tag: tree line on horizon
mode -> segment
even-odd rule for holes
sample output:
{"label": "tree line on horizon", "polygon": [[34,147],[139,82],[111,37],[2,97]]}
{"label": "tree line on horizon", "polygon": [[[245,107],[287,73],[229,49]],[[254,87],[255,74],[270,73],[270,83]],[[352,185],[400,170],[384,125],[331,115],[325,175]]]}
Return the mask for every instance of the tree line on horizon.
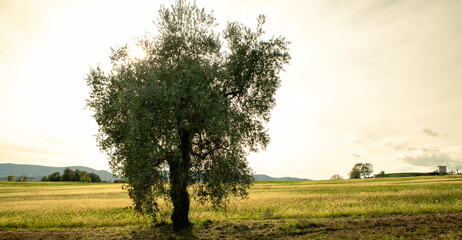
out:
{"label": "tree line on horizon", "polygon": [[[373,171],[373,165],[370,163],[356,163],[351,170],[348,175],[349,179],[353,179],[368,178],[370,177]],[[420,172],[410,173],[392,173],[384,174],[386,173],[382,170],[377,174],[373,175],[374,178],[391,177],[399,177],[422,176],[445,175],[449,174],[447,173],[441,173],[437,170],[430,172],[426,172],[418,173]],[[343,177],[338,174],[334,174],[334,175],[330,177],[330,180],[343,180]]]}
{"label": "tree line on horizon", "polygon": [[[367,178],[372,174],[373,170],[373,165],[370,163],[356,163],[351,170],[348,175],[350,179],[354,179]],[[343,180],[343,177],[338,174],[334,174],[334,175],[330,177],[330,180]],[[385,175],[384,171],[381,171],[379,175],[383,176]]]}
{"label": "tree line on horizon", "polygon": [[99,175],[98,175],[94,173],[89,173],[85,171],[80,171],[79,169],[73,170],[69,168],[65,168],[62,176],[60,172],[55,172],[47,176],[43,176],[41,180],[42,181],[47,181],[56,182],[61,181],[78,182],[82,182],[86,183],[93,182],[102,182],[102,180]]}
{"label": "tree line on horizon", "polygon": [[11,175],[10,174],[7,178],[7,181],[12,181],[23,182],[27,181],[28,177],[29,178],[28,176],[24,174],[24,175],[18,177]]}

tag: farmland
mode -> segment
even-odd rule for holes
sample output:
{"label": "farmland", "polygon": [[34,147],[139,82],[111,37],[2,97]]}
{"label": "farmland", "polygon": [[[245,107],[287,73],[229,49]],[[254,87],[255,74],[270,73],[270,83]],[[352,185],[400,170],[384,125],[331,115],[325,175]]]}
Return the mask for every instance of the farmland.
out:
{"label": "farmland", "polygon": [[[247,199],[232,199],[224,208],[214,209],[209,205],[203,205],[192,201],[191,206],[190,219],[195,224],[192,231],[181,235],[171,233],[169,224],[159,224],[152,229],[149,220],[135,214],[132,208],[127,192],[123,190],[121,184],[100,184],[33,182],[0,182],[0,239],[43,238],[117,238],[144,238],[149,235],[158,238],[281,238],[362,238],[458,238],[462,237],[462,229],[459,225],[462,220],[462,176],[431,176],[425,177],[391,178],[326,181],[279,182],[259,182],[254,184]],[[169,205],[162,202],[164,212],[159,219],[169,222]]]}

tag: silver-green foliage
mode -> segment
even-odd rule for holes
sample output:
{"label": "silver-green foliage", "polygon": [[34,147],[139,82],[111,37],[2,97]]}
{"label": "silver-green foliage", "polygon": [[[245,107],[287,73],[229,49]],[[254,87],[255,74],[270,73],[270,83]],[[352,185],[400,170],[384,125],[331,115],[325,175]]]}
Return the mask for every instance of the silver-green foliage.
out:
{"label": "silver-green foliage", "polygon": [[[275,105],[274,95],[280,84],[279,73],[290,58],[287,47],[288,41],[281,37],[263,39],[264,16],[258,17],[258,26],[255,32],[239,23],[229,23],[223,33],[215,33],[215,18],[195,5],[179,0],[170,9],[161,7],[156,25],[159,33],[139,39],[138,44],[147,55],[142,59],[133,59],[129,54],[127,45],[113,49],[111,57],[112,69],[108,74],[98,67],[90,71],[86,81],[91,89],[87,105],[95,112],[94,116],[99,126],[97,140],[102,150],[108,153],[113,171],[127,178],[129,192],[138,210],[155,215],[158,198],[164,196],[182,211],[189,211],[189,195],[184,192],[188,186],[193,186],[194,197],[200,201],[210,201],[215,205],[221,204],[230,195],[245,196],[252,181],[251,171],[245,159],[248,153],[267,146],[270,140],[264,125],[270,118],[270,111]],[[187,202],[176,202],[185,197]]]}

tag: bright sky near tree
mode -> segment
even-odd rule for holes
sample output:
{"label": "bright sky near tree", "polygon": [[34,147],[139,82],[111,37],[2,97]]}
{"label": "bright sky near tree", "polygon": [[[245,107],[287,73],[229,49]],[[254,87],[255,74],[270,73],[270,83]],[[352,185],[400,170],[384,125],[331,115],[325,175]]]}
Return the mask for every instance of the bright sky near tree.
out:
{"label": "bright sky near tree", "polygon": [[[217,31],[223,30],[227,21],[238,21],[255,28],[257,15],[267,15],[266,30],[268,36],[281,35],[290,40],[291,63],[282,75],[282,85],[276,96],[277,103],[268,126],[272,141],[267,150],[251,154],[248,159],[255,172],[277,177],[288,176],[316,179],[327,179],[334,174],[346,176],[356,162],[368,162],[373,164],[375,172],[432,171],[439,165],[445,165],[454,170],[462,170],[462,1],[380,0],[250,0],[214,1],[198,0],[197,5],[213,12],[218,21]],[[0,0],[0,163],[33,164],[55,166],[81,165],[101,169],[109,169],[107,157],[98,150],[94,136],[98,129],[90,111],[84,108],[89,89],[84,79],[90,68],[100,64],[107,67],[110,47],[126,43],[133,43],[133,38],[155,30],[154,24],[160,4],[170,6],[174,1],[136,1]],[[142,53],[133,48],[133,57],[142,57]]]}

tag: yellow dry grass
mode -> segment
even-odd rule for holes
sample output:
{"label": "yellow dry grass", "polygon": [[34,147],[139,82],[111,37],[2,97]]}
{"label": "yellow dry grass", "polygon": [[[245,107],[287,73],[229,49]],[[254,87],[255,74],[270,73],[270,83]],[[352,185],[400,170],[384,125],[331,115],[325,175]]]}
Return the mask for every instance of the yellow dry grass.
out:
{"label": "yellow dry grass", "polygon": [[[209,204],[202,204],[192,201],[190,215],[191,221],[216,220],[254,220],[277,219],[324,218],[351,216],[373,216],[396,214],[435,213],[462,212],[462,176],[439,176],[435,177],[422,177],[331,181],[275,182],[257,183],[251,188],[247,199],[232,199],[226,204],[226,208],[215,209]],[[122,189],[121,184],[44,183],[16,183],[0,182],[0,228],[50,228],[119,226],[145,224],[150,220],[135,214],[131,207],[132,203],[126,191]],[[164,212],[160,217],[168,221],[171,206],[162,201],[161,206]]]}

